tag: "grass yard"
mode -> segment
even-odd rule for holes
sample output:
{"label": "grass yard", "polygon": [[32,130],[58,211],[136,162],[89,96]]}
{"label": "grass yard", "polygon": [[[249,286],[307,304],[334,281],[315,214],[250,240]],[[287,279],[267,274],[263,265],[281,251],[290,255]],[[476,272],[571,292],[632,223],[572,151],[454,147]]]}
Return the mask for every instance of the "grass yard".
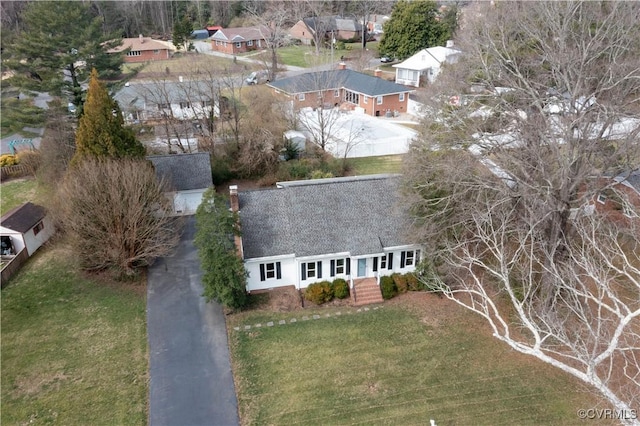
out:
{"label": "grass yard", "polygon": [[354,175],[381,174],[380,173],[402,173],[402,163],[403,155],[389,155],[387,156],[364,157],[348,159],[348,161],[351,167],[351,174]]}
{"label": "grass yard", "polygon": [[2,292],[1,309],[2,344],[1,387],[2,410],[0,423],[5,425],[50,424],[78,425],[147,424],[148,358],[145,318],[145,299],[143,286],[102,283],[84,278],[77,273],[70,254],[60,245],[43,249],[30,260]]}
{"label": "grass yard", "polygon": [[42,202],[44,195],[40,192],[42,188],[36,179],[31,178],[27,179],[17,179],[2,183],[0,186],[0,214],[3,214],[15,207],[29,201],[36,203]]}
{"label": "grass yard", "polygon": [[243,65],[234,64],[232,59],[228,59],[204,54],[190,53],[180,55],[168,60],[150,62],[142,64],[123,64],[123,72],[129,72],[133,69],[139,69],[137,77],[142,78],[152,77],[159,78],[170,78],[177,79],[181,75],[185,77],[202,74],[202,78],[209,76],[217,70],[230,69],[237,67],[243,68]]}
{"label": "grass yard", "polygon": [[[425,425],[433,418],[440,425],[581,424],[576,414],[578,408],[597,406],[592,396],[582,391],[571,378],[542,363],[514,352],[493,338],[479,319],[448,301],[429,294],[406,294],[387,303],[380,309],[357,313],[351,308],[343,308],[341,316],[324,317],[326,312],[334,312],[339,308],[328,308],[292,313],[248,313],[231,316],[229,320],[230,345],[242,424],[307,425],[330,424],[354,424]],[[321,319],[302,321],[301,315],[320,314]],[[298,322],[279,325],[277,321],[297,316]],[[263,327],[244,330],[243,326],[261,322]],[[417,307],[410,304],[415,298],[422,299]],[[275,321],[275,326],[266,328],[265,321]],[[239,332],[233,326],[240,326]]]}

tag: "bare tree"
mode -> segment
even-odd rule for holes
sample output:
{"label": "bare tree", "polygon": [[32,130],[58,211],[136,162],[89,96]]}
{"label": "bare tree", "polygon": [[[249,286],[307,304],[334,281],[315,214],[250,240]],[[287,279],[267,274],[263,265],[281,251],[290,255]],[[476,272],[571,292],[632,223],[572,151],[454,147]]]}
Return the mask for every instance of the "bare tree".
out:
{"label": "bare tree", "polygon": [[255,26],[257,25],[270,53],[271,65],[269,68],[269,81],[275,81],[277,76],[278,68],[278,60],[277,53],[278,49],[286,44],[287,38],[287,33],[284,26],[289,22],[288,6],[290,2],[283,1],[271,2],[255,2],[247,7],[246,10]]}
{"label": "bare tree", "polygon": [[[596,214],[585,215],[596,194],[612,182],[601,178],[635,170],[640,163],[638,136],[640,129],[637,106],[640,89],[640,5],[624,2],[593,3],[572,1],[487,5],[479,16],[467,16],[459,44],[466,56],[456,65],[447,66],[437,84],[432,85],[421,136],[413,145],[408,167],[410,198],[415,216],[415,234],[419,234],[429,253],[427,265],[431,284],[456,302],[480,314],[493,328],[495,336],[519,351],[534,356],[557,367],[592,386],[617,409],[629,416],[638,403],[640,288],[637,245],[622,243],[620,235],[638,233]],[[626,418],[623,423],[638,424],[637,420]]]}
{"label": "bare tree", "polygon": [[156,257],[167,255],[178,242],[178,225],[169,215],[172,210],[171,201],[165,197],[163,186],[158,182],[152,166],[147,160],[103,160],[86,159],[69,171],[58,191],[55,212],[63,228],[70,237],[75,251],[80,260],[82,267],[90,271],[109,270],[116,278],[125,278],[135,275],[141,267],[151,264]]}

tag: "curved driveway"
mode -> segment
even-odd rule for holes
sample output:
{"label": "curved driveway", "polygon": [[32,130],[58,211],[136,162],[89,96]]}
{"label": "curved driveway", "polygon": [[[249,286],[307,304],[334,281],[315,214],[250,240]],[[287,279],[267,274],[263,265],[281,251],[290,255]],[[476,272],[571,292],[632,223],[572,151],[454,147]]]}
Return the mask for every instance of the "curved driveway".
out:
{"label": "curved driveway", "polygon": [[150,360],[150,371],[149,424],[153,426],[194,425],[239,425],[236,395],[231,371],[224,314],[220,305],[214,302],[208,304],[201,296],[203,290],[201,282],[202,273],[193,240],[195,229],[195,217],[189,217],[175,255],[157,260],[149,270],[148,281],[147,320]]}

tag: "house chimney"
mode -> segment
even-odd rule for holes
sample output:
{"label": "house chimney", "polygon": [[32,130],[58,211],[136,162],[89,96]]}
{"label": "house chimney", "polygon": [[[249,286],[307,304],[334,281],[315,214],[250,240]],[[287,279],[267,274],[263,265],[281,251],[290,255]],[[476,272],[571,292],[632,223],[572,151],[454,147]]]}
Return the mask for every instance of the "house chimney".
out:
{"label": "house chimney", "polygon": [[452,40],[447,40],[446,43],[446,47],[449,48],[453,48],[454,46],[454,41]]}
{"label": "house chimney", "polygon": [[341,61],[338,65],[338,70],[345,70],[346,68],[346,63],[342,62]]}
{"label": "house chimney", "polygon": [[[239,213],[238,185],[230,185],[229,187],[230,203],[232,212]],[[234,244],[236,248],[236,252],[240,259],[244,259],[243,254],[243,250],[242,237],[239,235],[234,235]],[[238,218],[237,228],[240,229],[240,224]]]}
{"label": "house chimney", "polygon": [[378,78],[381,78],[382,76],[382,70],[381,70],[377,68],[374,71],[374,76]]}
{"label": "house chimney", "polygon": [[144,43],[144,39],[142,34],[139,34],[139,40],[141,44]]}

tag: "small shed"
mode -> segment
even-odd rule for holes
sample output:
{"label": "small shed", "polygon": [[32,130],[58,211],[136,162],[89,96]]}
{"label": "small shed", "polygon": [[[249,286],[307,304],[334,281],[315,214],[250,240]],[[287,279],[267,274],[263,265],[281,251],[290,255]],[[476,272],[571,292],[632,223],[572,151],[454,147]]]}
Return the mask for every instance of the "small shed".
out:
{"label": "small shed", "polygon": [[44,207],[28,202],[18,207],[11,210],[1,217],[0,222],[0,234],[3,238],[3,255],[17,255],[22,249],[26,249],[28,256],[33,255],[37,249],[41,246],[54,234],[55,230],[53,222],[48,216]]}
{"label": "small shed", "polygon": [[201,202],[204,192],[213,185],[210,158],[210,154],[206,152],[200,153],[176,154],[147,156],[154,166],[158,179],[164,180],[169,186],[166,196],[172,200],[174,215],[193,215]]}

